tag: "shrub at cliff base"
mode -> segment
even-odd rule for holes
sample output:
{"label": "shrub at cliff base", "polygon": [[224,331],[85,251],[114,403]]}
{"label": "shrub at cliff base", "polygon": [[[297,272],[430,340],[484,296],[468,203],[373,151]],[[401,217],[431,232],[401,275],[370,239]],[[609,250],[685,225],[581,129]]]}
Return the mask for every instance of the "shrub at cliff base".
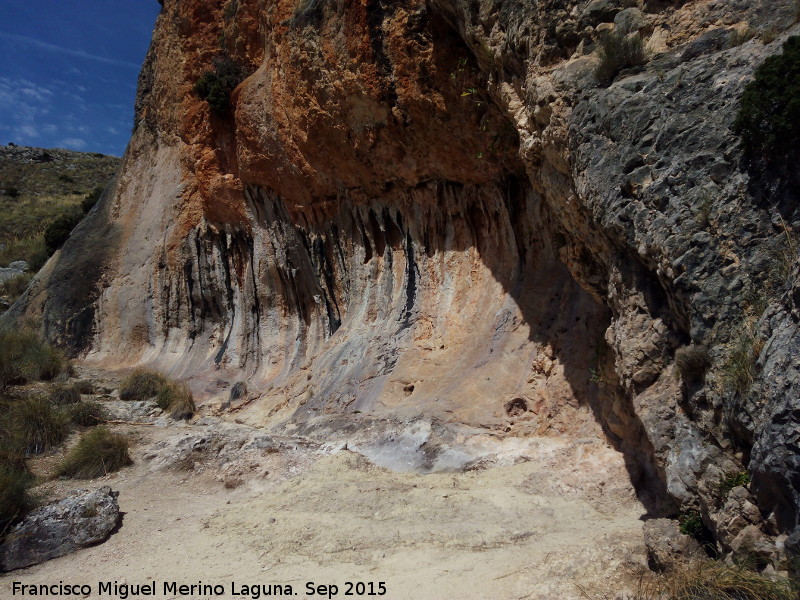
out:
{"label": "shrub at cliff base", "polygon": [[45,244],[48,254],[52,254],[66,242],[72,231],[83,218],[83,214],[77,211],[61,215],[55,219],[46,229],[44,235]]}
{"label": "shrub at cliff base", "polygon": [[170,412],[170,416],[176,420],[189,419],[194,415],[196,409],[191,392],[185,383],[180,384],[170,381],[165,384],[159,392],[156,400],[157,404],[162,410]]}
{"label": "shrub at cliff base", "polygon": [[161,374],[152,370],[138,369],[126,378],[122,383],[120,389],[120,399],[128,401],[139,400],[146,400],[158,395],[159,391],[165,386],[168,380]]}
{"label": "shrub at cliff base", "polygon": [[0,466],[0,541],[4,537],[9,528],[22,519],[26,513],[34,507],[34,502],[28,492],[30,477],[25,473]]}
{"label": "shrub at cliff base", "polygon": [[60,373],[65,365],[61,353],[44,342],[30,328],[24,327],[22,329],[11,331],[0,331],[0,385],[21,384],[33,381],[51,379]]}
{"label": "shrub at cliff base", "polygon": [[12,418],[12,410],[15,405],[15,401],[0,397],[0,542],[11,526],[20,521],[28,511],[34,507],[34,501],[28,492],[32,479],[26,463],[26,450],[24,441],[21,435],[15,430],[16,420]]}
{"label": "shrub at cliff base", "polygon": [[740,135],[745,150],[752,154],[759,154],[770,163],[790,161],[800,156],[800,62],[800,36],[792,36],[784,43],[782,54],[768,57],[756,70],[754,80],[747,85],[742,96],[740,110],[734,123],[734,131]]}
{"label": "shrub at cliff base", "polygon": [[57,471],[59,476],[86,479],[96,478],[118,470],[132,463],[128,450],[128,441],[125,436],[112,433],[105,426],[100,426],[81,436],[77,445],[73,448],[62,462]]}
{"label": "shrub at cliff base", "polygon": [[0,427],[25,453],[36,454],[49,450],[63,442],[69,431],[69,423],[66,415],[46,400],[41,398],[29,398],[11,403],[7,414],[4,418],[5,425]]}
{"label": "shrub at cliff base", "polygon": [[53,388],[49,393],[48,400],[55,405],[66,405],[78,403],[81,399],[80,393],[75,386],[59,385]]}
{"label": "shrub at cliff base", "polygon": [[156,403],[164,412],[169,411],[171,417],[175,419],[190,419],[197,410],[191,392],[186,384],[172,381],[160,373],[151,370],[139,369],[124,380],[120,388],[120,399],[125,400],[144,400],[155,397]]}
{"label": "shrub at cliff base", "polygon": [[83,426],[93,426],[105,420],[107,416],[103,408],[99,403],[92,401],[82,401],[69,406],[68,411],[68,415],[71,422],[76,425]]}

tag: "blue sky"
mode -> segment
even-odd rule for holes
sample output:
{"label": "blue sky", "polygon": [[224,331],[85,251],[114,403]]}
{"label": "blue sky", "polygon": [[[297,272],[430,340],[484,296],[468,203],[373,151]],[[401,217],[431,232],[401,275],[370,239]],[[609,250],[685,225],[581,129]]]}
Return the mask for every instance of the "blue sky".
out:
{"label": "blue sky", "polygon": [[137,77],[149,44],[155,20],[161,8],[157,0],[0,0],[0,143],[63,148],[121,156],[131,135]]}

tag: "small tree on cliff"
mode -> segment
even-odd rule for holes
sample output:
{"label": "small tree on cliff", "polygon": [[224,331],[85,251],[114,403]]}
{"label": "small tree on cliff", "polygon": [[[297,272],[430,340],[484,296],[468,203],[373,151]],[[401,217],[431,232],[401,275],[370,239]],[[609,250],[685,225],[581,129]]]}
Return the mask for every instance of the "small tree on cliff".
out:
{"label": "small tree on cliff", "polygon": [[214,113],[220,116],[224,115],[230,107],[230,95],[235,88],[243,79],[242,68],[230,56],[222,55],[215,58],[213,62],[214,71],[206,71],[194,85],[194,90],[200,98],[207,102]]}

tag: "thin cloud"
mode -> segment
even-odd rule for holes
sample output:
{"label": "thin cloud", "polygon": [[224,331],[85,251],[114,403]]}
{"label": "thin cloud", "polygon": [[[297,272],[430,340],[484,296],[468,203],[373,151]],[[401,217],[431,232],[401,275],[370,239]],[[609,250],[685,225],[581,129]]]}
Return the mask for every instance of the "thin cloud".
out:
{"label": "thin cloud", "polygon": [[33,125],[25,124],[15,127],[14,132],[17,137],[21,139],[33,139],[39,137],[39,132]]}
{"label": "thin cloud", "polygon": [[33,38],[4,32],[0,32],[0,38],[4,38],[10,40],[34,46],[46,50],[56,52],[90,60],[132,68],[138,70],[140,65],[130,62],[91,54],[82,50],[76,50],[65,48]]}
{"label": "thin cloud", "polygon": [[86,147],[86,141],[80,138],[66,138],[58,142],[58,146],[72,149],[81,150]]}

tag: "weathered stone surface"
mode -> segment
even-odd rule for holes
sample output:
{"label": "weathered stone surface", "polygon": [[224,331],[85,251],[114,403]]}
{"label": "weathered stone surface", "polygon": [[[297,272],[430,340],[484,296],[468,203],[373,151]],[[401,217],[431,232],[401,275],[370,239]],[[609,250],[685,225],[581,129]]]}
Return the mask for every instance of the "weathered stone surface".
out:
{"label": "weathered stone surface", "polygon": [[[203,387],[212,378],[245,379],[264,394],[241,414],[253,423],[310,430],[327,415],[422,413],[515,434],[606,435],[629,459],[631,475],[651,496],[652,510],[698,509],[725,549],[746,529],[732,518],[714,518],[726,502],[718,493],[720,475],[748,468],[757,505],[778,534],[795,530],[800,501],[796,436],[800,425],[796,286],[775,276],[774,257],[791,245],[800,224],[795,192],[749,169],[732,128],[742,90],[756,68],[798,25],[785,28],[788,3],[767,7],[749,2],[645,2],[645,15],[622,2],[414,0],[396,3],[316,3],[239,1],[226,11],[224,2],[166,1],[141,75],[134,134],[118,182],[4,319],[42,313],[47,334],[104,365],[155,363]],[[624,71],[605,89],[595,81],[597,31],[615,27],[652,31],[650,64],[636,72]],[[248,75],[232,94],[230,114],[215,116],[191,89],[219,51],[219,39]],[[684,387],[672,366],[678,347],[707,346],[710,365],[702,380]],[[751,335],[752,381],[746,391],[731,385],[726,365],[741,334]],[[732,29],[751,22],[783,31],[772,45],[755,39],[731,48]],[[511,416],[504,408],[519,397],[529,410]]]}
{"label": "weathered stone surface", "polygon": [[626,35],[632,33],[643,33],[649,28],[649,23],[645,15],[637,8],[631,7],[623,10],[614,16],[614,22],[617,32]]}
{"label": "weathered stone surface", "polygon": [[659,571],[671,571],[697,560],[703,560],[707,556],[697,541],[693,538],[680,532],[679,524],[675,521],[670,519],[652,519],[645,522],[643,529],[645,542],[648,552],[648,559],[652,569]]}
{"label": "weathered stone surface", "polygon": [[9,533],[0,548],[0,568],[5,571],[28,567],[73,552],[77,549],[104,541],[118,524],[120,516],[116,493],[106,486],[93,491],[77,490],[64,499],[33,511]]}

